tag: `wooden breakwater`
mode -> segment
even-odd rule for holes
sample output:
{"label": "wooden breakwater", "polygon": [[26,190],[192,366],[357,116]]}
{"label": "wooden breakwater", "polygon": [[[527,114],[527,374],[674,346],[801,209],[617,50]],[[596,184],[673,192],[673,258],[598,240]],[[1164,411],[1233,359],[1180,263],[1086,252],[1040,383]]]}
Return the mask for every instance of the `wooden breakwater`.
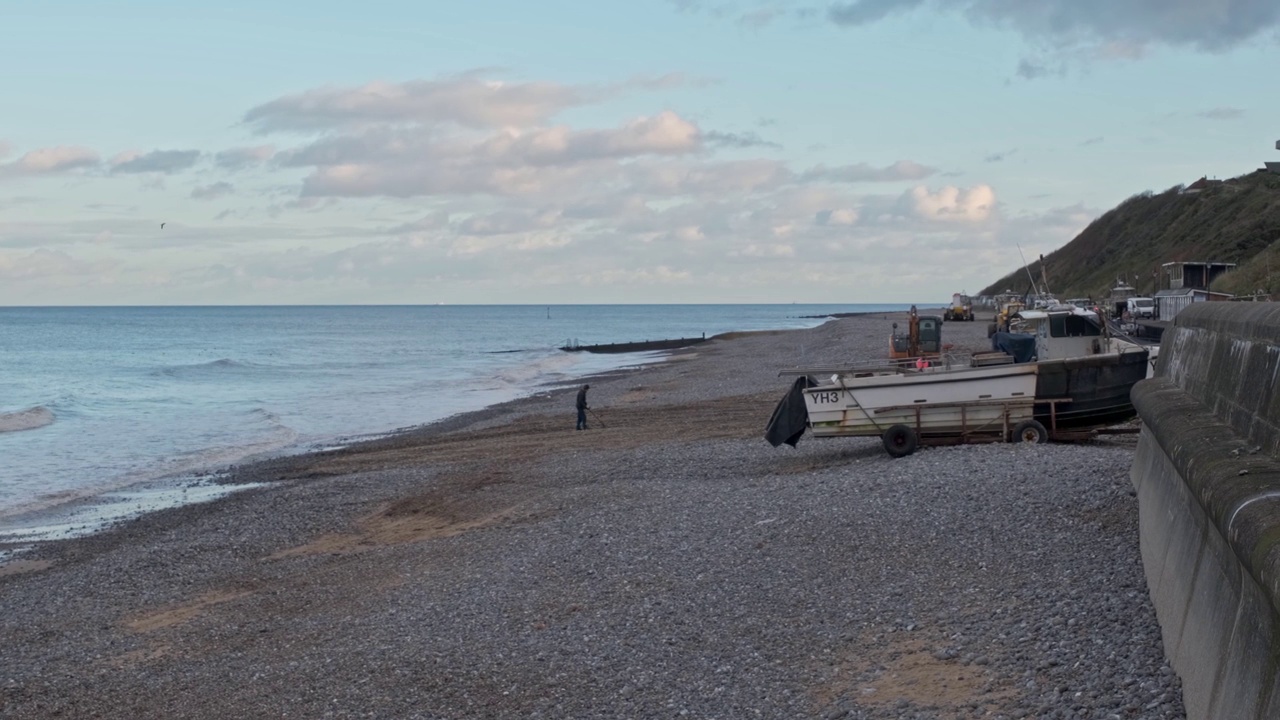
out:
{"label": "wooden breakwater", "polygon": [[704,333],[703,337],[652,340],[618,343],[585,345],[579,344],[576,340],[568,342],[558,349],[569,352],[614,353],[624,353],[658,351],[679,349],[705,342],[707,339]]}

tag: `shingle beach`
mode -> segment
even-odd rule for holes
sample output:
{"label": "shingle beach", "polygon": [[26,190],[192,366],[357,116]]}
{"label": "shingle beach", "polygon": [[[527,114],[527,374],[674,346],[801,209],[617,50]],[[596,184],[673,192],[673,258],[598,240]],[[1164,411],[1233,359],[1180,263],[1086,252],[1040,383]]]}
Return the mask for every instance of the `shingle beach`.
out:
{"label": "shingle beach", "polygon": [[[153,513],[90,537],[40,546],[0,573],[0,718],[1112,718],[1183,718],[1179,681],[1167,665],[1140,563],[1136,503],[1128,475],[1136,436],[1047,445],[989,444],[932,448],[891,460],[877,439],[802,439],[798,447],[772,448],[763,438],[765,423],[791,381],[780,370],[884,359],[894,314],[835,319],[816,329],[725,335],[646,367],[590,379],[591,428],[575,432],[574,388],[562,388],[366,444],[238,467],[229,481],[268,483],[209,503]],[[977,322],[944,324],[944,341],[961,350],[986,349],[985,315]]]}

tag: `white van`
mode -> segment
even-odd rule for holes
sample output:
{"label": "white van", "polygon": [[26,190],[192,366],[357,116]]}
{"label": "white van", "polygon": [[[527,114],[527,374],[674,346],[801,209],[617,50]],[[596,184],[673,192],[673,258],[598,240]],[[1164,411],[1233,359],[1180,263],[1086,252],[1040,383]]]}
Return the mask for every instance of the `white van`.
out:
{"label": "white van", "polygon": [[1145,318],[1154,319],[1156,310],[1154,300],[1149,297],[1132,297],[1127,299],[1127,309],[1130,315],[1134,319]]}

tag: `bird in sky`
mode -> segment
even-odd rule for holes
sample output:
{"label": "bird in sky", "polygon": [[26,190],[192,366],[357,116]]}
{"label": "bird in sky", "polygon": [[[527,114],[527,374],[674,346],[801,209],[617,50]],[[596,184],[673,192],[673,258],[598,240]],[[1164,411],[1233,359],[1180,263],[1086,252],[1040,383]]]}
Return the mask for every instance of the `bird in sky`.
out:
{"label": "bird in sky", "polygon": [[164,228],[166,223],[162,222],[160,225],[161,230],[162,229]]}

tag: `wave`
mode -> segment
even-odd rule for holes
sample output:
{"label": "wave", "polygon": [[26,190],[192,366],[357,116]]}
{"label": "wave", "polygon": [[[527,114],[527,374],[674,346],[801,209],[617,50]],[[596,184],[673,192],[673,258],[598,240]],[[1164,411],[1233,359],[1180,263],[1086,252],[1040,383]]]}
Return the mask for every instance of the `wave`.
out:
{"label": "wave", "polygon": [[54,422],[56,416],[49,408],[42,406],[36,406],[21,411],[6,413],[0,413],[0,432],[12,432],[35,429],[46,426]]}
{"label": "wave", "polygon": [[[225,477],[232,465],[283,454],[297,445],[300,436],[297,430],[281,423],[275,414],[263,408],[254,408],[249,414],[272,424],[256,437],[221,443],[200,449],[175,453],[137,468],[127,469],[111,478],[80,486],[51,491],[13,503],[0,504],[0,520],[71,506],[77,503],[152,482],[171,481],[211,480]],[[4,540],[4,532],[0,530],[0,540]]]}
{"label": "wave", "polygon": [[504,387],[531,387],[561,375],[567,370],[576,365],[579,359],[567,353],[555,351],[553,353],[521,363],[501,368],[492,373],[489,379]]}
{"label": "wave", "polygon": [[181,377],[222,372],[253,371],[264,369],[266,366],[251,362],[239,361],[228,358],[222,358],[215,360],[201,363],[169,366],[154,370],[153,374],[175,377]]}

